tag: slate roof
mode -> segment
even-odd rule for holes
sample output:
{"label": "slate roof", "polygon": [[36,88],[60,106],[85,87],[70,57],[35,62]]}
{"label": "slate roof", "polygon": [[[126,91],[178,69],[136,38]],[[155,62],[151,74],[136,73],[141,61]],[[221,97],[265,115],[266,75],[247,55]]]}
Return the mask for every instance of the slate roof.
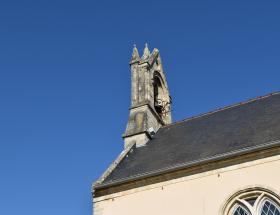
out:
{"label": "slate roof", "polygon": [[107,177],[102,183],[109,184],[126,179],[132,179],[139,176],[167,169],[171,169],[181,165],[221,155],[225,155],[243,149],[257,148],[262,145],[274,141],[280,140],[280,91],[269,95],[250,100],[246,102],[230,106],[165,126],[159,129],[153,139],[148,142],[145,146],[137,148],[133,148]]}

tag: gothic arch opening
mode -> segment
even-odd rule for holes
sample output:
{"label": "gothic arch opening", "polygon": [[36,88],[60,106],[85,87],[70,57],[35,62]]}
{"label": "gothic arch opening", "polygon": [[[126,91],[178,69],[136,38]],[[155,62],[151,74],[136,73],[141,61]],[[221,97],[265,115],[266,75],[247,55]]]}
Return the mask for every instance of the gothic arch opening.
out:
{"label": "gothic arch opening", "polygon": [[164,92],[162,84],[160,79],[159,76],[155,75],[153,81],[154,97],[154,107],[157,113],[161,116],[162,116],[164,106],[163,108],[163,106]]}
{"label": "gothic arch opening", "polygon": [[232,196],[227,202],[223,210],[222,215],[280,215],[280,197],[276,194],[269,190],[262,188],[257,187],[259,188],[252,188],[240,191]]}
{"label": "gothic arch opening", "polygon": [[153,73],[153,86],[154,108],[155,110],[158,114],[164,124],[167,124],[171,122],[171,117],[170,113],[171,109],[171,97],[169,96],[169,92],[165,81],[158,70]]}

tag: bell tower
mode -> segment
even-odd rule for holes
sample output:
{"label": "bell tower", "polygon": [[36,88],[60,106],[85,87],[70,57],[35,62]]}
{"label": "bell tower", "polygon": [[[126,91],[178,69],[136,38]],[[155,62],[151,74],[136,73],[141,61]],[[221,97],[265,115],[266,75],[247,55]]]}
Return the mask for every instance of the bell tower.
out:
{"label": "bell tower", "polygon": [[146,43],[145,46],[142,57],[140,58],[138,51],[135,45],[134,46],[132,56],[130,63],[131,75],[131,105],[129,114],[129,118],[125,132],[123,136],[125,144],[125,147],[135,143],[137,147],[145,145],[148,140],[152,138],[152,133],[157,131],[162,126],[171,123],[171,96],[170,98],[168,87],[163,69],[160,55],[158,49],[154,49],[151,54]]}

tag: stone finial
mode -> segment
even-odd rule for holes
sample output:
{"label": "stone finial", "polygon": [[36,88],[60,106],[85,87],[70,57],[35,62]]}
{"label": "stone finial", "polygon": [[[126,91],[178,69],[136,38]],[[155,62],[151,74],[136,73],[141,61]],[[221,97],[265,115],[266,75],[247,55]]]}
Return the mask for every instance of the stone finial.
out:
{"label": "stone finial", "polygon": [[134,44],[132,55],[131,60],[132,63],[140,60],[140,58],[137,47],[136,48],[136,44]]}
{"label": "stone finial", "polygon": [[149,47],[148,49],[148,45],[149,44],[145,43],[145,47],[143,53],[142,59],[145,60],[148,58],[149,58],[150,54]]}

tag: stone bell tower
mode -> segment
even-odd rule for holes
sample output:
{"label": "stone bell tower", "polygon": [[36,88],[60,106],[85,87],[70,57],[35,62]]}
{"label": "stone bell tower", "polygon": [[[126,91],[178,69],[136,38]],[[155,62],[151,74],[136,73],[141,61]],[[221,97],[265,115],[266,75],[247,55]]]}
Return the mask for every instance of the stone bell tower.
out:
{"label": "stone bell tower", "polygon": [[131,104],[128,123],[125,132],[123,136],[125,144],[125,147],[135,143],[137,147],[144,145],[152,136],[153,131],[155,132],[162,126],[171,123],[171,96],[170,98],[168,87],[163,69],[160,55],[158,49],[154,49],[151,54],[147,44],[146,43],[141,59],[137,49],[134,45],[132,56],[130,63],[131,73]]}

